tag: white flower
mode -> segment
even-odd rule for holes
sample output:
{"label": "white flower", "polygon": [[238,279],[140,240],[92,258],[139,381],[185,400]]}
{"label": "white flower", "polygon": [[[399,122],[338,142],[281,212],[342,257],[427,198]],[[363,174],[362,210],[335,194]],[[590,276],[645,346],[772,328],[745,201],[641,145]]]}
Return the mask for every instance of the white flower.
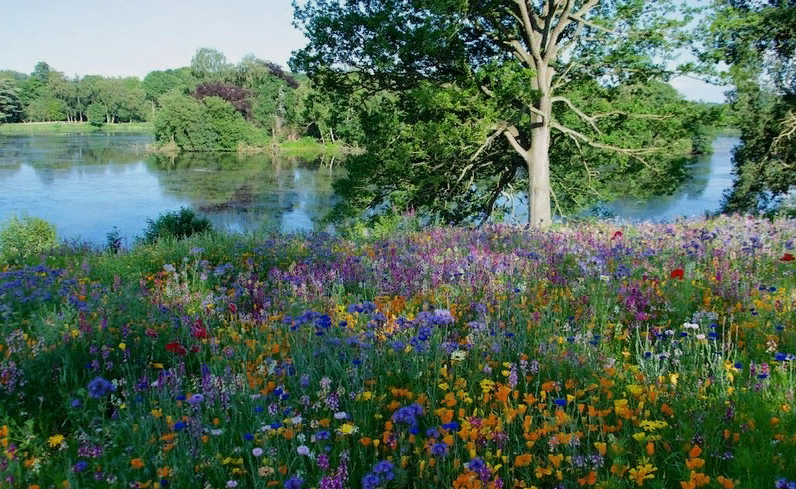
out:
{"label": "white flower", "polygon": [[463,361],[466,357],[466,352],[462,350],[457,349],[451,353],[451,359],[454,360],[459,361]]}
{"label": "white flower", "polygon": [[298,425],[302,423],[303,419],[301,416],[294,416],[296,417],[292,418],[292,422],[294,425]]}
{"label": "white flower", "polygon": [[703,334],[697,334],[696,336],[697,340],[705,340],[706,338],[707,337]]}
{"label": "white flower", "polygon": [[334,414],[335,419],[340,420],[346,419],[348,416],[346,412],[338,412]]}
{"label": "white flower", "polygon": [[306,445],[302,445],[297,448],[297,453],[300,455],[304,456],[308,456],[310,453],[310,449]]}

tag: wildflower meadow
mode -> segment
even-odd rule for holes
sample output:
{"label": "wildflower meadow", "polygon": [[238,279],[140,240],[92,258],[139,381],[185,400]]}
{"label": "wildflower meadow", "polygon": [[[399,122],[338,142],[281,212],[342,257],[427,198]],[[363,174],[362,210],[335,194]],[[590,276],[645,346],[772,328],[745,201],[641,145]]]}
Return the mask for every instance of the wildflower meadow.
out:
{"label": "wildflower meadow", "polygon": [[0,264],[0,488],[282,488],[286,489],[401,488],[507,489],[520,488],[796,488],[796,277],[796,221],[721,216],[716,219],[625,225],[607,221],[570,224],[543,231],[505,226],[430,229],[356,241],[324,234],[204,235],[181,241],[164,240],[113,254],[70,243],[21,263]]}

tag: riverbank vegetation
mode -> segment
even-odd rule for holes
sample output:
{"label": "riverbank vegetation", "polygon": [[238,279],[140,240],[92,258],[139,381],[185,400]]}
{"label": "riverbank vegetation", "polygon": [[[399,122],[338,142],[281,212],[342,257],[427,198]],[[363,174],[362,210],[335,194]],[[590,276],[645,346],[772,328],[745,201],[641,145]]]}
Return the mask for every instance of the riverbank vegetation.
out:
{"label": "riverbank vegetation", "polygon": [[795,479],[796,446],[794,332],[794,221],[728,217],[633,226],[594,222],[532,230],[489,225],[480,229],[442,228],[410,231],[412,218],[383,237],[350,240],[326,235],[247,235],[207,234],[102,253],[74,243],[30,256],[23,264],[0,263],[0,430],[2,487],[250,487],[543,488],[547,487],[782,488]]}

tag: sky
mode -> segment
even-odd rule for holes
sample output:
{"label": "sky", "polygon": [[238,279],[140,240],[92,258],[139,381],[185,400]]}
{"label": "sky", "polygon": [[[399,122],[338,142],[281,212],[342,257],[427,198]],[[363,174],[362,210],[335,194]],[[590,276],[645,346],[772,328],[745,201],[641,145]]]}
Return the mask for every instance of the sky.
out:
{"label": "sky", "polygon": [[[4,0],[10,3],[4,7],[0,27],[7,45],[0,51],[0,68],[30,73],[37,61],[43,61],[69,76],[93,74],[108,76],[137,76],[142,79],[149,71],[188,66],[197,47],[212,47],[225,54],[229,62],[236,63],[248,52],[286,67],[292,51],[305,46],[306,38],[292,24],[291,0],[42,0],[33,1]],[[690,78],[678,77],[671,84],[688,99],[720,102],[724,101],[723,89]]]}

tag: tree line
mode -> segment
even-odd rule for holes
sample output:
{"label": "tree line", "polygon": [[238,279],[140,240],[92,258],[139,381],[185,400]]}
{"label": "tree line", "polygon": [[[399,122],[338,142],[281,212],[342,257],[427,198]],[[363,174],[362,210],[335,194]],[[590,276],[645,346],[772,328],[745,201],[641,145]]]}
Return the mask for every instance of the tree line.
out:
{"label": "tree line", "polygon": [[0,123],[37,122],[87,122],[98,125],[125,122],[154,122],[156,139],[160,142],[173,141],[180,149],[201,151],[230,150],[240,143],[263,144],[267,141],[313,137],[325,143],[343,140],[351,144],[361,142],[364,136],[355,110],[317,91],[308,77],[293,75],[274,63],[248,55],[235,64],[229,63],[223,53],[211,48],[200,48],[192,58],[190,66],[173,69],[152,71],[141,80],[136,77],[106,77],[94,75],[68,77],[45,62],[38,62],[30,75],[9,70],[0,71]]}

